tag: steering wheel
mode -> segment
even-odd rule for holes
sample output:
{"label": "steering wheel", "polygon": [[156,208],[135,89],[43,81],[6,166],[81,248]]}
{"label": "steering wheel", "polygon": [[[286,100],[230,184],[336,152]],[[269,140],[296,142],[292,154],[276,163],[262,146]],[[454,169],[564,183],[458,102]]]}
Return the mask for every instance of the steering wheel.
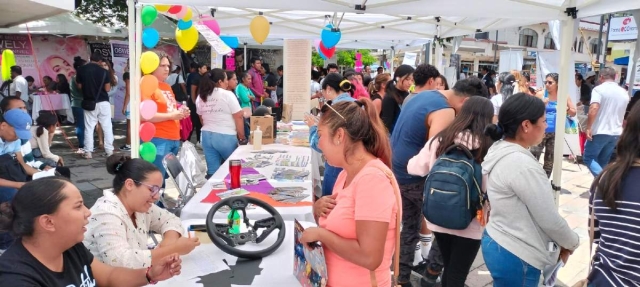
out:
{"label": "steering wheel", "polygon": [[[224,199],[215,204],[210,210],[206,219],[206,227],[208,235],[214,244],[223,251],[229,254],[240,258],[251,259],[257,259],[265,257],[271,254],[281,246],[284,240],[286,232],[284,222],[281,216],[275,208],[265,202],[255,198],[242,196],[236,196]],[[242,214],[242,221],[249,231],[236,234],[231,233],[232,223],[232,219],[228,219],[227,223],[217,223],[213,222],[214,215],[222,206],[227,206],[231,208],[231,212],[237,212]],[[277,239],[274,244],[263,250],[251,251],[237,249],[236,247],[250,242],[259,244],[265,240],[275,229],[279,229]],[[259,220],[255,221],[253,225],[248,220],[246,209],[250,203],[266,210],[272,216]],[[259,229],[264,229],[261,233]]]}

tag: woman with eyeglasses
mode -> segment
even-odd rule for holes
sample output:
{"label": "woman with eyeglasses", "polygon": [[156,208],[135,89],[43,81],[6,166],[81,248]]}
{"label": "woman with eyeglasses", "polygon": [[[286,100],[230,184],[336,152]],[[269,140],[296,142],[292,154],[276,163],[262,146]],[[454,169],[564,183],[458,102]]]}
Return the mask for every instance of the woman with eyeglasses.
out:
{"label": "woman with eyeglasses", "polygon": [[[548,177],[550,177],[552,172],[554,160],[554,154],[555,136],[556,124],[558,89],[559,74],[555,73],[551,73],[546,76],[545,85],[545,89],[535,94],[538,98],[542,99],[546,107],[546,118],[547,126],[543,140],[540,144],[531,148],[531,151],[535,158],[539,160],[543,150],[545,154],[543,167]],[[569,97],[567,97],[567,105],[566,110],[567,116],[572,117],[576,115],[576,108]]]}
{"label": "woman with eyeglasses", "polygon": [[[141,159],[132,159],[126,155],[111,155],[107,160],[107,169],[109,173],[115,175],[113,182],[113,191],[108,190],[104,192],[104,196],[98,199],[92,209],[84,239],[84,244],[99,261],[112,266],[134,268],[145,268],[155,264],[167,255],[175,253],[182,255],[190,253],[199,243],[198,238],[187,238],[179,218],[156,205],[161,193],[163,180],[162,174],[153,164]],[[149,249],[147,243],[150,230],[163,236],[162,242],[154,249]]]}

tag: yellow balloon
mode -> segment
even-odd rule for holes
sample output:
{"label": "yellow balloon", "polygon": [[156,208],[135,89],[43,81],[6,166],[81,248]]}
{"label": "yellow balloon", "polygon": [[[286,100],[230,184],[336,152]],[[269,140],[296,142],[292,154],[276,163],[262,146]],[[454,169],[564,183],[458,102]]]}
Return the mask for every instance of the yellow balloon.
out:
{"label": "yellow balloon", "polygon": [[185,14],[182,19],[182,20],[186,22],[187,21],[191,20],[193,15],[193,13],[191,9],[192,8],[187,8],[187,10]]}
{"label": "yellow balloon", "polygon": [[185,51],[186,52],[191,51],[196,45],[198,41],[199,34],[194,25],[190,28],[185,30],[180,30],[176,28],[176,40],[181,49]]}
{"label": "yellow balloon", "polygon": [[149,51],[142,53],[140,60],[140,66],[143,73],[144,74],[150,74],[154,72],[158,67],[159,66],[160,60],[158,56],[155,52]]}
{"label": "yellow balloon", "polygon": [[171,5],[155,5],[155,6],[157,10],[157,11],[162,12],[166,12],[170,9]]}
{"label": "yellow balloon", "polygon": [[266,40],[269,34],[270,30],[270,24],[267,18],[261,15],[260,15],[253,18],[250,24],[250,31],[254,40],[261,44]]}

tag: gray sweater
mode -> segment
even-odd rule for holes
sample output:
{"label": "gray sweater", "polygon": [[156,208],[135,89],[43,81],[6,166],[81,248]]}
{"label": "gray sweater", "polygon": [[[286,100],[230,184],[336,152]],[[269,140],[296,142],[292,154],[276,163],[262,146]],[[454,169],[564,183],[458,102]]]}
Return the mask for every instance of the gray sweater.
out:
{"label": "gray sweater", "polygon": [[[560,247],[573,250],[579,246],[579,239],[577,234],[571,230],[565,220],[559,215],[554,200],[553,190],[544,170],[528,150],[519,145],[505,141],[497,141],[489,150],[482,165],[484,174],[488,174],[487,187],[488,196],[491,204],[491,212],[486,231],[498,244],[537,269],[544,270],[546,266],[557,264]],[[553,252],[548,251],[549,242],[555,242],[558,246],[557,251]]]}

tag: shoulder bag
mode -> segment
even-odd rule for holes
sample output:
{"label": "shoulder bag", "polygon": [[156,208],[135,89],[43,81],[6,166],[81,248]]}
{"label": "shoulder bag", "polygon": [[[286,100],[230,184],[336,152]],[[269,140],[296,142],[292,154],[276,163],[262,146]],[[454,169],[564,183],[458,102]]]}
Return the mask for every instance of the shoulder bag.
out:
{"label": "shoulder bag", "polygon": [[[391,286],[401,287],[398,283],[399,267],[400,243],[401,220],[402,216],[402,212],[400,192],[399,187],[392,172],[388,169],[385,169],[378,167],[387,177],[390,181],[393,187],[396,199],[397,214],[396,215],[396,226],[395,247],[393,261],[393,271],[392,282]],[[375,271],[370,271],[370,279],[372,287],[378,287],[377,282]]]}
{"label": "shoulder bag", "polygon": [[105,77],[103,75],[101,82],[101,83],[98,87],[98,89],[93,99],[87,100],[85,97],[81,103],[81,107],[85,110],[90,111],[94,111],[97,103],[97,100],[104,87],[103,88],[104,83],[104,79]]}

